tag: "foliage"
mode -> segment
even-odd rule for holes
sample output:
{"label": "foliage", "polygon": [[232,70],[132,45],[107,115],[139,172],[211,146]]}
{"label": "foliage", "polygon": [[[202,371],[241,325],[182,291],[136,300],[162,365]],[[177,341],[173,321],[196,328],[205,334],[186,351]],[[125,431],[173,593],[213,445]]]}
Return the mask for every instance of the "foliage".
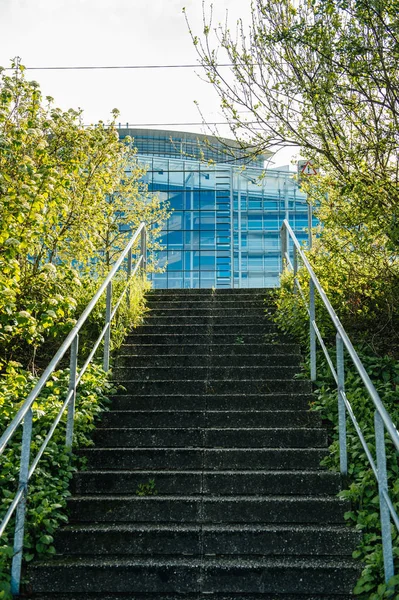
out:
{"label": "foliage", "polygon": [[[25,80],[23,67],[16,65],[12,77],[0,72],[0,355],[0,368],[16,358],[34,372],[38,350],[46,347],[45,342],[61,341],[86,302],[85,287],[92,288],[112,263],[115,255],[126,244],[130,231],[142,221],[148,222],[150,262],[155,269],[155,251],[159,248],[157,239],[169,210],[155,197],[150,195],[139,181],[144,171],[138,166],[131,141],[120,143],[115,127],[116,111],[109,125],[102,123],[92,127],[83,127],[80,112],[71,110],[65,112],[54,107],[51,97],[43,104],[38,84]],[[48,356],[42,351],[41,355],[46,361]]]}
{"label": "foliage", "polygon": [[147,483],[140,483],[136,492],[137,495],[142,497],[145,496],[154,496],[158,494],[158,492],[156,488],[155,480],[153,479],[149,479]]}
{"label": "foliage", "polygon": [[[76,456],[70,456],[65,449],[65,427],[61,425],[56,430],[29,484],[24,545],[24,560],[28,562],[37,554],[42,555],[54,555],[53,536],[54,532],[59,525],[67,520],[65,510],[67,499],[70,495],[69,486],[72,475],[79,463]],[[106,396],[112,389],[100,367],[92,364],[84,375],[77,392],[74,431],[74,445],[82,447],[92,444],[90,435],[94,427],[94,421],[107,404]],[[35,457],[64,401],[69,383],[69,369],[54,372],[37,401],[33,405],[33,430],[31,450],[31,458]],[[0,382],[0,412],[2,429],[10,423],[17,409],[38,379],[31,373],[23,370],[20,364],[10,362],[4,375]],[[17,487],[21,433],[19,430],[0,459],[1,511],[4,515],[13,498]],[[12,522],[1,541],[0,552],[0,588],[4,593],[4,599],[9,588],[10,559],[12,556],[12,539],[13,531]],[[65,412],[62,420],[65,422]]]}
{"label": "foliage", "polygon": [[[316,159],[345,185],[355,184],[373,187],[374,198],[378,205],[397,207],[398,94],[399,86],[397,30],[399,25],[398,7],[396,1],[356,0],[255,0],[251,5],[251,22],[247,28],[240,19],[235,30],[230,30],[228,22],[214,26],[212,19],[212,6],[208,12],[204,8],[203,29],[199,36],[189,28],[192,39],[208,79],[219,95],[222,109],[239,141],[262,152],[277,145],[297,145],[306,150],[309,158]],[[377,193],[378,186],[382,181],[384,190]],[[221,68],[226,63],[231,64],[231,69]],[[363,201],[370,206],[370,196]]]}
{"label": "foliage", "polygon": [[[8,76],[0,69],[0,415],[1,432],[6,428],[37,381],[39,375],[97,290],[116,257],[140,222],[146,221],[148,234],[149,270],[156,270],[156,252],[159,247],[158,240],[168,209],[139,182],[144,171],[138,166],[132,141],[120,142],[115,128],[116,110],[110,123],[87,127],[82,126],[80,111],[62,111],[54,106],[51,97],[43,102],[38,85],[25,79],[23,66],[16,64],[12,75]],[[54,554],[53,535],[58,525],[67,519],[65,511],[69,483],[73,473],[82,462],[65,452],[65,413],[29,482],[24,559],[29,562],[35,555]],[[104,407],[111,387],[102,369],[93,362],[85,372],[78,388],[74,428],[74,448],[90,445],[94,421]],[[66,357],[52,375],[33,406],[33,433],[31,449],[31,464],[63,403],[69,386],[69,370]],[[145,312],[145,293],[150,286],[138,271],[119,307],[111,327],[111,349],[117,349],[128,329],[140,323]],[[2,519],[17,490],[21,435],[20,427],[0,459],[0,472]],[[105,294],[103,294],[79,335],[79,369],[83,363],[104,326]],[[0,542],[0,599],[9,598],[9,579],[13,526],[12,521]],[[126,269],[121,268],[113,283],[113,307],[126,286]],[[138,242],[133,249],[133,257],[139,250]]]}
{"label": "foliage", "polygon": [[[363,448],[351,420],[347,417],[348,472],[350,485],[340,494],[351,501],[351,509],[344,517],[363,533],[362,542],[353,555],[364,563],[364,570],[354,591],[364,600],[384,598],[392,598],[392,590],[383,583],[384,579],[379,514],[379,504],[377,484]],[[394,423],[399,421],[399,407],[397,401],[399,386],[399,363],[391,356],[378,357],[370,353],[369,347],[365,345],[359,332],[363,333],[368,315],[361,312],[352,315],[346,304],[339,305],[340,292],[332,285],[328,287],[327,295],[341,317],[342,312],[358,342],[358,354]],[[317,355],[316,399],[312,404],[312,409],[318,411],[323,419],[333,423],[331,453],[323,462],[326,467],[339,472],[338,416],[336,387],[324,356],[320,350]],[[308,345],[309,330],[306,309],[298,293],[293,294],[293,275],[285,271],[282,277],[282,284],[276,295],[277,311],[273,317],[282,330],[293,334],[304,347]],[[347,356],[345,362],[345,385],[346,393],[370,450],[375,456],[374,423],[374,407],[355,368]],[[399,512],[399,494],[397,453],[387,435],[387,460],[390,498]],[[316,309],[317,323],[327,344],[331,358],[335,364],[335,332],[328,317],[317,302]],[[308,281],[302,269],[297,274],[308,300]],[[395,557],[399,558],[399,534],[392,525]],[[399,584],[397,577],[391,582],[392,586]],[[326,278],[326,266],[324,272],[320,271],[321,278]],[[309,356],[306,364],[309,371]],[[395,567],[399,570],[399,559]]]}
{"label": "foliage", "polygon": [[[222,108],[236,138],[251,154],[289,145],[299,146],[303,155],[319,166],[321,175],[309,177],[301,183],[314,207],[321,226],[311,257],[317,274],[323,274],[343,319],[360,327],[359,338],[366,338],[373,351],[382,355],[387,352],[398,353],[398,307],[399,293],[398,236],[399,178],[398,160],[399,136],[399,83],[398,52],[399,11],[397,1],[355,0],[254,0],[251,6],[251,23],[247,29],[240,20],[235,31],[227,23],[213,27],[211,11],[204,10],[203,30],[200,35],[190,29],[192,38],[209,81],[219,94]],[[230,70],[217,65],[226,63],[232,64]]]}
{"label": "foliage", "polygon": [[[368,346],[373,354],[380,355],[399,356],[399,314],[396,303],[399,297],[399,260],[390,256],[390,251],[383,245],[377,248],[373,246],[368,231],[364,235],[364,245],[361,250],[351,248],[345,252],[341,248],[351,244],[346,240],[353,238],[350,231],[347,236],[339,237],[340,233],[334,226],[319,228],[319,236],[314,241],[312,250],[305,252],[312,265],[314,271],[347,332],[364,346]],[[279,313],[277,318],[281,327],[297,335],[305,342],[301,322],[306,316],[306,311],[299,293],[292,295],[294,283],[293,274],[286,270],[281,278],[281,291],[279,295]],[[330,337],[335,336],[335,331],[320,297],[317,293],[315,299],[319,326],[324,336]],[[306,296],[308,295],[309,279],[306,269],[299,269],[298,279]]]}

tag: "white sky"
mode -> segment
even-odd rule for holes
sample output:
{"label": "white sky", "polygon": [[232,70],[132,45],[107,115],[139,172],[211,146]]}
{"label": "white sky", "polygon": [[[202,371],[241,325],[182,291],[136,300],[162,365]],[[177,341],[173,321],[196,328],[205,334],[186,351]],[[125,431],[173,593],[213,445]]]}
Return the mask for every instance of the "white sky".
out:
{"label": "white sky", "polygon": [[[189,35],[182,10],[185,5],[190,24],[196,33],[200,33],[202,26],[202,0],[0,0],[0,66],[9,67],[11,58],[20,56],[25,67],[54,66],[188,64],[197,63],[197,56]],[[27,77],[40,83],[43,96],[51,95],[60,108],[83,108],[85,124],[100,120],[108,121],[112,108],[118,108],[120,112],[119,122],[135,126],[143,124],[200,122],[201,118],[194,103],[197,99],[207,121],[226,121],[220,110],[216,92],[198,77],[199,68],[195,70],[183,69],[65,71],[27,71]],[[250,0],[214,0],[215,22],[224,21],[226,8],[229,13],[229,22],[233,28],[237,18],[249,14]],[[275,160],[276,165],[288,163],[292,150],[282,150]],[[163,128],[210,133],[199,126],[169,126]],[[228,128],[221,127],[219,132],[229,138]]]}

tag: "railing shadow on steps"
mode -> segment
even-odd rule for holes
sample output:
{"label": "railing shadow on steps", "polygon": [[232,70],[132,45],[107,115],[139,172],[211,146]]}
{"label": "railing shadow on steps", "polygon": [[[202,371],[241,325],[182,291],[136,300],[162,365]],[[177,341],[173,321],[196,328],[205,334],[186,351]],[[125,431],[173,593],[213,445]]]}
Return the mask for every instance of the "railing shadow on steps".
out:
{"label": "railing shadow on steps", "polygon": [[[13,595],[19,595],[22,561],[26,503],[28,492],[28,484],[63,414],[67,409],[66,435],[65,444],[68,451],[72,450],[76,390],[84,374],[95,355],[103,339],[104,340],[103,357],[103,368],[107,373],[109,365],[111,323],[123,299],[129,302],[129,290],[133,279],[140,267],[145,276],[147,265],[147,226],[142,222],[134,233],[107,276],[58,350],[29,395],[0,439],[0,456],[22,423],[23,428],[19,472],[19,482],[17,491],[0,525],[0,537],[2,536],[12,516],[16,511],[11,578],[11,591]],[[68,393],[62,406],[31,465],[30,451],[32,434],[32,406],[59,363],[70,348],[70,376]],[[78,373],[78,357],[79,333],[96,305],[106,290],[106,304],[103,328],[81,370]],[[112,308],[112,283],[124,260],[127,259],[126,272],[127,276],[126,287]],[[133,269],[132,260],[132,249],[140,236],[140,254]]]}
{"label": "railing shadow on steps", "polygon": [[[301,247],[288,221],[284,220],[280,231],[282,266],[294,273],[294,289],[297,288],[308,312],[310,325],[310,348],[311,378],[314,382],[317,376],[316,353],[316,337],[319,342],[337,386],[340,463],[340,473],[346,477],[348,469],[346,434],[346,425],[347,413],[351,419],[378,484],[382,543],[384,564],[384,572],[386,584],[394,575],[394,565],[391,529],[391,518],[399,532],[399,518],[388,493],[388,484],[386,462],[385,431],[388,433],[397,451],[399,451],[399,434],[393,422],[340,321]],[[344,350],[346,349],[374,405],[374,425],[376,449],[376,463],[373,457],[345,392]],[[316,290],[325,306],[336,331],[336,368],[334,365],[317,325],[315,306],[315,294]],[[307,301],[297,275],[300,261],[309,274],[309,300]],[[291,262],[290,251],[292,246],[293,259]]]}

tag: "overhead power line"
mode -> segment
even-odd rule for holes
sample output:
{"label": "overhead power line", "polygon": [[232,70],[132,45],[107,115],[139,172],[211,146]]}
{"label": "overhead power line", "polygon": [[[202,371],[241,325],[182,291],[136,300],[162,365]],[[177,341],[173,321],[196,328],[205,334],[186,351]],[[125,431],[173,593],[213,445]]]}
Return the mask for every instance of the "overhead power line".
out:
{"label": "overhead power line", "polygon": [[[103,65],[97,66],[93,65],[57,66],[41,66],[25,67],[26,70],[91,70],[134,69],[138,70],[143,69],[185,69],[187,68],[192,69],[204,66],[200,64],[162,64],[160,65]],[[235,66],[231,63],[225,63],[216,65],[216,67],[230,67]],[[4,70],[15,70],[11,67]]]}
{"label": "overhead power line", "polygon": [[[134,127],[138,128],[143,127],[153,127],[160,126],[158,127],[171,126],[193,126],[226,125],[230,125],[230,123],[227,121],[223,122],[191,122],[157,123],[118,123],[118,126],[122,128],[130,128]],[[249,121],[244,124],[256,124],[256,121]]]}

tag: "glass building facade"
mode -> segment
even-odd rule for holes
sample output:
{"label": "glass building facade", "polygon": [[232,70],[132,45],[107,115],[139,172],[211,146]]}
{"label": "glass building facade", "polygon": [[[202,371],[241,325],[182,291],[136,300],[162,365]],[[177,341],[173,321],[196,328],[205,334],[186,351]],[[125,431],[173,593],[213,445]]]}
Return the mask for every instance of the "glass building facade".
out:
{"label": "glass building facade", "polygon": [[139,162],[147,167],[145,180],[150,191],[156,192],[161,199],[169,202],[173,212],[165,227],[161,241],[165,248],[159,255],[160,264],[166,267],[165,273],[153,274],[153,287],[158,288],[223,288],[274,287],[279,285],[280,255],[280,240],[279,231],[283,220],[287,215],[299,240],[307,239],[308,220],[306,198],[289,172],[263,168],[265,157],[254,157],[248,164],[248,155],[241,152],[233,141],[186,133],[146,130],[122,129],[120,138],[131,135],[138,150]]}

